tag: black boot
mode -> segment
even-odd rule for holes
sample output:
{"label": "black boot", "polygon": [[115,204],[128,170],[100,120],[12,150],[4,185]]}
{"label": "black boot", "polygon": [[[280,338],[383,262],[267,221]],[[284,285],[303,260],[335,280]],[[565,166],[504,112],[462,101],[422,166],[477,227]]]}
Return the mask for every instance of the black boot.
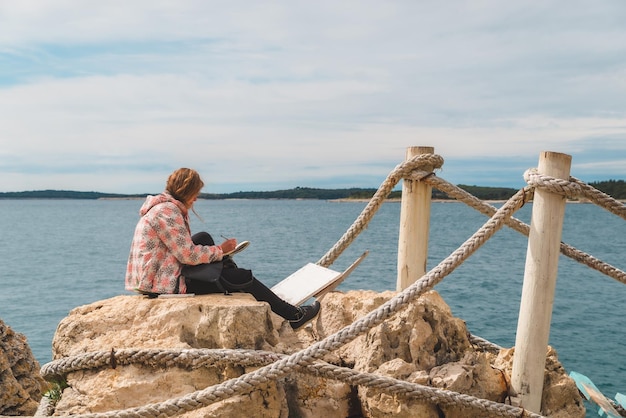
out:
{"label": "black boot", "polygon": [[297,319],[291,320],[289,321],[292,328],[295,330],[301,327],[306,324],[317,316],[319,312],[321,306],[319,302],[315,301],[312,305],[307,305],[298,307]]}

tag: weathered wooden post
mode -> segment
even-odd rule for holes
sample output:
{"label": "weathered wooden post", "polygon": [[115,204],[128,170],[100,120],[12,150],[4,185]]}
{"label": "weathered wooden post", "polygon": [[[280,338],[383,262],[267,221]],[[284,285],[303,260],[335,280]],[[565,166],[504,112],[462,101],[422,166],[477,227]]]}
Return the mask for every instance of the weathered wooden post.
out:
{"label": "weathered wooden post", "polygon": [[[567,197],[538,188],[535,191],[532,212],[525,269],[512,371],[512,388],[524,408],[540,414],[545,365],[558,267],[563,221]],[[571,156],[553,152],[542,152],[539,158],[538,173],[560,179],[568,179],[570,174]]]}
{"label": "weathered wooden post", "polygon": [[[426,273],[426,267],[428,251],[429,225],[432,187],[422,181],[409,179],[403,179],[398,252],[397,277],[397,290],[400,292]],[[434,147],[408,147],[406,154],[406,160],[422,154],[434,154]],[[432,171],[434,167],[424,167],[424,171]]]}

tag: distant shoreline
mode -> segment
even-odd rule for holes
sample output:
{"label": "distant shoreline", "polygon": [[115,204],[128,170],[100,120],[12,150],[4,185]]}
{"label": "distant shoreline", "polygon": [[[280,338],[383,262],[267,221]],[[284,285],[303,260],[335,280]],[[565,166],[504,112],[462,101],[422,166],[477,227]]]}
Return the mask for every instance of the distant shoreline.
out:
{"label": "distant shoreline", "polygon": [[[325,201],[333,203],[367,203],[372,199],[358,198],[346,198],[328,199],[306,198],[216,198],[198,198],[198,200],[209,201],[213,201],[226,200],[230,201],[237,200],[244,200],[248,201],[253,200],[316,200]],[[0,198],[0,201],[5,200],[99,200],[106,201],[145,200],[147,196],[134,197],[136,196],[130,196],[126,197],[100,197],[91,199],[66,197],[67,198],[47,197],[8,197]],[[456,199],[431,199],[431,203],[464,203]],[[588,200],[572,200],[568,199],[566,203],[581,204],[593,204]],[[478,199],[485,203],[504,203],[508,200]],[[401,198],[384,199],[384,203],[401,203]],[[616,201],[626,204],[626,199],[616,199]]]}
{"label": "distant shoreline", "polygon": [[[370,199],[333,199],[327,201],[340,203],[345,202],[363,202],[365,203],[370,201]],[[431,202],[436,203],[464,203],[456,199],[432,199]],[[586,200],[570,200],[568,199],[566,203],[585,204],[592,204],[593,202]],[[489,200],[491,199],[483,200],[481,199],[482,202],[487,203],[504,203],[508,200]],[[385,202],[396,203],[400,203],[402,199],[386,199]],[[626,199],[615,199],[618,201],[626,204]]]}
{"label": "distant shoreline", "polygon": [[[94,200],[143,200],[147,197],[143,196],[145,197],[100,197]],[[78,199],[76,200],[81,200],[79,199]]]}
{"label": "distant shoreline", "polygon": [[[333,202],[369,202],[377,194],[377,189],[371,188],[359,188],[325,189],[305,187],[296,187],[292,189],[269,191],[243,191],[231,193],[201,193],[198,199],[205,200],[317,200]],[[144,200],[149,195],[154,195],[160,193],[136,193],[132,194],[106,193],[90,191],[54,190],[34,190],[18,192],[0,192],[0,201],[8,199],[17,200],[49,199],[56,200]],[[484,202],[505,202],[517,193],[518,189],[502,187],[493,187],[458,185],[458,187],[470,195]],[[591,186],[621,202],[626,202],[626,183],[623,179],[596,183],[590,183]],[[457,200],[443,192],[433,188],[430,198],[432,202],[456,202]],[[385,202],[400,202],[402,197],[402,190],[392,190],[386,197]],[[586,199],[575,199],[567,202],[585,203]]]}

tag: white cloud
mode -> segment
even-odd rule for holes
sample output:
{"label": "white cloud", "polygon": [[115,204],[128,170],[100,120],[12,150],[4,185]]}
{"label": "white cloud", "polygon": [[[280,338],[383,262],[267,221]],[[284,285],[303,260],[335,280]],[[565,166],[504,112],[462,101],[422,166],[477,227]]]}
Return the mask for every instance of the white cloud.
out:
{"label": "white cloud", "polygon": [[[565,5],[559,2],[341,2],[289,3],[174,1],[99,2],[88,6],[74,0],[0,2],[0,175],[0,191],[34,188],[84,188],[136,193],[161,186],[170,170],[181,165],[198,167],[216,188],[261,188],[304,185],[375,186],[402,160],[407,146],[430,145],[447,160],[445,174],[466,183],[483,181],[480,172],[469,167],[476,160],[503,161],[505,173],[489,178],[517,184],[523,172],[506,172],[512,161],[534,162],[543,149],[574,154],[573,166],[607,178],[623,178],[626,135],[626,32],[619,17],[622,6],[619,0]],[[496,164],[487,174],[504,168]]]}

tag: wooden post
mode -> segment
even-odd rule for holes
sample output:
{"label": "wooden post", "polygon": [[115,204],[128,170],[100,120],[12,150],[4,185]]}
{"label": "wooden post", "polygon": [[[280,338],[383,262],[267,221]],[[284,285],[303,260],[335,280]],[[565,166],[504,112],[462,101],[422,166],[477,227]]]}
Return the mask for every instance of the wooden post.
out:
{"label": "wooden post", "polygon": [[[422,181],[407,179],[403,179],[398,252],[397,279],[397,290],[400,291],[406,288],[426,273],[426,267],[428,251],[429,225],[432,187]],[[422,154],[434,154],[434,147],[409,147],[405,156],[407,160]],[[424,167],[424,171],[432,171],[434,167]]]}
{"label": "wooden post", "polygon": [[[565,211],[566,197],[537,188],[534,194],[532,213],[518,323],[512,371],[512,389],[520,401],[520,405],[534,413],[540,413],[544,378],[545,365],[558,267],[563,220]],[[541,152],[539,160],[538,173],[560,179],[568,179],[570,174],[571,156],[553,152]]]}

